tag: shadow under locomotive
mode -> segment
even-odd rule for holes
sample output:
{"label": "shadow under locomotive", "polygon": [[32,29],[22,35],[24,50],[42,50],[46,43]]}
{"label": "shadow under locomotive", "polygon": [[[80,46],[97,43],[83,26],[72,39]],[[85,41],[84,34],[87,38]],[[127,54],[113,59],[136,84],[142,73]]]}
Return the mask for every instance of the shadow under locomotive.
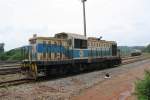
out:
{"label": "shadow under locomotive", "polygon": [[[95,64],[97,65],[93,64],[87,65],[87,67],[89,67],[83,70],[78,69],[78,71],[75,67],[74,70],[74,71],[68,68],[68,69],[69,70],[65,69],[66,71],[62,73],[58,72],[58,70],[55,74],[54,72],[52,73],[50,72],[52,71],[48,72],[50,71],[47,72],[48,74],[46,75],[37,77],[35,82],[40,82],[52,80],[58,80],[56,79],[66,78],[71,76],[75,76],[88,73],[93,72],[99,71],[104,69],[113,68],[117,66],[115,65],[109,65],[111,64],[107,65],[103,65],[103,66],[100,64]],[[65,65],[64,67],[66,68]],[[50,73],[52,74],[49,74],[49,73]],[[118,67],[118,64],[117,65]]]}

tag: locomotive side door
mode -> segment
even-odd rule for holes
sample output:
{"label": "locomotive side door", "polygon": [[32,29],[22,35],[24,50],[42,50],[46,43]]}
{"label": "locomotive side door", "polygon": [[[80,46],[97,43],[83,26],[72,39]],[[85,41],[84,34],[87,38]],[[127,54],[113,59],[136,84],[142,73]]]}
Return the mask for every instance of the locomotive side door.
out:
{"label": "locomotive side door", "polygon": [[78,59],[82,59],[83,58],[88,57],[87,48],[87,40],[83,39],[74,39],[74,46],[73,57]]}
{"label": "locomotive side door", "polygon": [[114,44],[112,46],[112,56],[116,56],[117,54],[117,46],[118,45]]}

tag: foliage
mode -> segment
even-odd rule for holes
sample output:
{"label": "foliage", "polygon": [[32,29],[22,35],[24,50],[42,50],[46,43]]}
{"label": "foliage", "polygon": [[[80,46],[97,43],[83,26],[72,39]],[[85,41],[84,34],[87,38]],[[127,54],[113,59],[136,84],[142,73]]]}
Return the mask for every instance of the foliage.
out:
{"label": "foliage", "polygon": [[0,55],[0,60],[22,60],[22,58],[21,49],[19,48],[17,49],[13,49],[9,51],[5,52],[1,54]]}
{"label": "foliage", "polygon": [[135,89],[138,100],[150,100],[150,73],[148,70],[147,72],[146,70],[145,75],[143,80],[140,80],[136,82],[136,85]]}
{"label": "foliage", "polygon": [[144,52],[149,52],[150,54],[150,43],[144,50]]}

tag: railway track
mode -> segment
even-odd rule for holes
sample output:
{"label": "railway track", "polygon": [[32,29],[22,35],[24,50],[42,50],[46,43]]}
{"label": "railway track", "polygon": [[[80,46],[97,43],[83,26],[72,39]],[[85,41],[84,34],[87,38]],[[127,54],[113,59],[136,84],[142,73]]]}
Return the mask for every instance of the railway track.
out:
{"label": "railway track", "polygon": [[[0,75],[15,74],[21,72],[21,62],[17,61],[8,61],[10,62],[6,61],[4,62],[0,61]],[[122,58],[122,64],[123,64],[134,63],[132,62],[143,60],[148,58],[144,56],[137,56],[135,57],[128,57]]]}
{"label": "railway track", "polygon": [[1,61],[0,59],[0,65],[3,64],[14,64],[21,63],[21,61],[14,61],[16,60],[8,61]]}
{"label": "railway track", "polygon": [[150,56],[138,56],[136,57],[128,57],[130,58],[126,57],[128,58],[123,58],[122,60],[122,64],[120,65],[123,65],[136,62],[138,61],[145,60],[150,58]]}
{"label": "railway track", "polygon": [[22,79],[14,80],[8,81],[0,82],[0,87],[5,87],[18,85],[32,82],[34,80],[28,79],[24,79],[26,78]]}
{"label": "railway track", "polygon": [[0,68],[0,75],[15,74],[18,73],[22,72],[21,71],[21,67],[13,67],[9,68],[5,67],[6,68]]}
{"label": "railway track", "polygon": [[0,64],[0,68],[7,67],[20,67],[22,65],[20,64]]}
{"label": "railway track", "polygon": [[[0,75],[14,74],[22,72],[21,71],[21,67],[14,67],[15,63],[12,68],[12,66],[5,65],[2,67],[0,67]],[[10,86],[14,85],[12,86],[16,85],[20,85],[21,84],[33,82],[35,80],[29,79],[23,78],[25,79],[12,80],[10,81],[0,82],[0,87]],[[131,57],[128,59],[126,59],[124,58],[121,65],[123,65],[136,62],[138,61],[145,60],[150,58],[150,56],[144,57],[139,56],[137,57],[132,58],[134,57],[131,58]]]}
{"label": "railway track", "polygon": [[15,63],[11,63],[9,62],[7,63],[0,63],[0,75],[14,74],[21,72],[21,63],[19,62]]}
{"label": "railway track", "polygon": [[141,56],[134,56],[122,57],[122,60],[126,60],[138,58],[145,57],[144,55],[139,55]]}

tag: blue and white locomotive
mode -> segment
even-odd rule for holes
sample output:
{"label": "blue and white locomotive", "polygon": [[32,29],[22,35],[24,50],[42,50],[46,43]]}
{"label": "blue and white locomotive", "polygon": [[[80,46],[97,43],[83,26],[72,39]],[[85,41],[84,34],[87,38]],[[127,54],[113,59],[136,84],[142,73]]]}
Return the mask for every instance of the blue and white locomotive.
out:
{"label": "blue and white locomotive", "polygon": [[99,38],[92,37],[86,38],[85,36],[77,34],[68,33],[62,32],[54,35],[56,36],[52,37],[39,37],[35,36],[29,40],[30,43],[28,47],[24,49],[24,55],[25,59],[23,62],[23,66],[22,68],[28,72],[32,77],[36,79],[39,75],[41,72],[43,76],[44,75],[49,75],[55,73],[60,74],[70,72],[77,72],[85,70],[101,69],[103,67],[108,67],[119,64],[121,63],[121,59],[117,53],[117,43],[113,41],[108,41],[102,40]]}

